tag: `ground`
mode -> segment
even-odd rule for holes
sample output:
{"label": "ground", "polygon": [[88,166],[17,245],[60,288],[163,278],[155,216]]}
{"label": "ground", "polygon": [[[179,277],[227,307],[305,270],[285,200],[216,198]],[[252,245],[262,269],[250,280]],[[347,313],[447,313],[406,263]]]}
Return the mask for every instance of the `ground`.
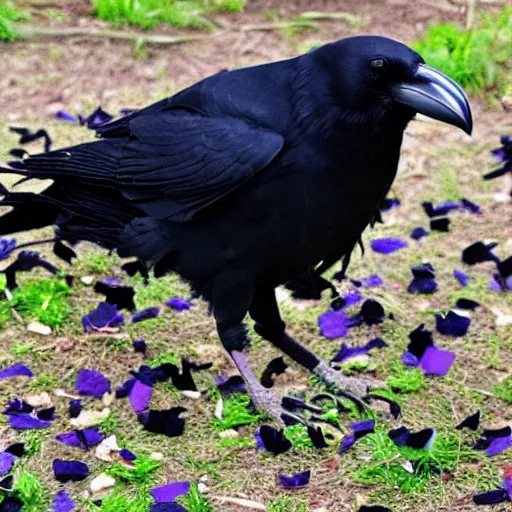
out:
{"label": "ground", "polygon": [[[327,340],[318,333],[317,316],[329,308],[328,295],[319,301],[299,302],[284,297],[281,306],[291,334],[328,359],[336,353],[341,341],[358,346],[379,335],[391,346],[370,355],[372,372],[382,380],[405,375],[399,359],[407,344],[409,332],[421,323],[433,330],[435,311],[447,311],[460,296],[477,300],[483,306],[475,312],[469,334],[461,339],[434,334],[439,346],[456,352],[456,363],[443,379],[429,378],[413,393],[397,393],[404,412],[401,423],[414,430],[435,426],[441,439],[453,439],[455,423],[480,408],[485,426],[496,427],[512,422],[511,404],[495,396],[495,386],[512,374],[512,329],[497,322],[497,312],[512,315],[512,295],[487,290],[492,264],[466,268],[460,261],[461,250],[475,241],[492,238],[499,242],[495,252],[501,259],[510,255],[512,246],[511,203],[497,200],[496,195],[508,191],[498,182],[484,182],[480,177],[496,165],[488,151],[499,144],[499,135],[512,134],[512,116],[498,106],[491,107],[486,99],[472,97],[475,129],[471,138],[452,128],[422,119],[411,122],[405,138],[399,174],[391,193],[402,201],[400,207],[384,214],[385,223],[364,234],[367,250],[364,258],[357,250],[348,274],[355,279],[378,273],[384,280],[384,287],[364,289],[365,297],[377,299],[394,318],[376,326],[355,328],[342,340]],[[430,22],[448,20],[464,23],[462,4],[437,1],[305,1],[249,0],[245,14],[215,16],[219,34],[179,46],[151,46],[135,49],[133,43],[92,38],[50,39],[1,44],[3,68],[0,78],[0,158],[5,161],[9,149],[18,143],[8,126],[47,127],[59,147],[93,138],[89,130],[54,120],[55,111],[88,112],[100,104],[108,111],[145,106],[221,69],[254,64],[295,55],[317,44],[357,33],[378,33],[411,43]],[[403,459],[375,459],[378,440],[360,442],[345,455],[338,455],[336,445],[321,451],[303,447],[277,457],[255,450],[254,430],[263,420],[240,429],[235,440],[223,439],[214,418],[215,400],[211,392],[198,400],[183,397],[169,385],[157,388],[151,406],[158,409],[181,404],[189,410],[184,436],[172,439],[143,432],[126,400],[113,402],[111,417],[102,423],[102,430],[116,433],[120,444],[138,454],[163,453],[163,466],[144,483],[152,485],[180,480],[205,481],[212,510],[242,510],[219,500],[221,496],[243,498],[266,505],[268,511],[352,511],[367,501],[389,506],[393,511],[473,511],[472,494],[500,486],[500,471],[510,459],[510,452],[491,459],[468,449],[466,433],[455,437],[444,473],[432,476],[428,483],[405,491],[392,476]],[[24,468],[37,476],[44,486],[43,502],[60,489],[50,469],[54,457],[84,460],[99,475],[108,465],[53,441],[53,435],[70,430],[66,400],[54,395],[56,387],[72,393],[77,370],[87,368],[103,371],[116,389],[144,360],[132,351],[131,340],[142,336],[148,343],[151,362],[186,356],[200,362],[213,362],[213,369],[198,375],[200,390],[213,386],[213,374],[230,375],[236,373],[220,346],[204,303],[194,303],[191,310],[179,314],[166,309],[158,319],[124,326],[118,334],[83,335],[80,318],[102,300],[80,278],[117,276],[136,287],[137,308],[159,305],[172,296],[186,296],[187,287],[171,276],[145,287],[139,279],[128,279],[119,268],[119,260],[87,245],[79,246],[79,260],[65,271],[77,276],[70,299],[71,311],[67,321],[47,337],[28,332],[23,322],[11,317],[0,333],[0,369],[20,360],[28,364],[36,376],[30,380],[0,381],[0,400],[3,405],[9,398],[48,391],[60,417],[49,430],[20,434],[8,428],[4,416],[0,417],[0,439],[27,439],[38,453],[26,461]],[[407,237],[413,227],[429,225],[420,205],[422,201],[458,200],[465,196],[482,206],[482,215],[454,212],[450,233],[435,233],[418,244]],[[345,11],[357,16],[353,22],[321,20],[318,31],[294,34],[289,30],[243,30],[250,25],[268,23],[269,10],[285,21],[305,11]],[[50,2],[66,15],[61,22],[42,15],[37,7],[34,20],[42,25],[105,27],[89,17],[88,1]],[[407,292],[411,265],[429,261],[436,268],[439,292],[429,296],[413,296]],[[277,390],[289,393],[322,389],[294,364],[277,381]],[[410,247],[388,256],[371,253],[369,240],[386,236],[408,238]],[[311,485],[290,493],[279,486],[278,473],[292,474],[311,468]],[[249,355],[259,373],[278,352],[256,337]],[[474,281],[463,290],[451,274],[456,267],[466,271]],[[379,432],[385,432],[397,424],[378,411]],[[65,486],[77,498],[87,489],[88,481]],[[48,233],[23,233],[18,240],[32,240]],[[367,469],[386,468],[370,483]],[[20,279],[21,286],[30,279],[47,277],[40,271]],[[136,484],[121,488],[127,496],[136,496]],[[159,33],[184,33],[161,26]],[[509,510],[507,504],[494,506],[497,512]],[[98,410],[103,407],[90,400],[87,405]],[[41,251],[52,260],[50,248]]]}

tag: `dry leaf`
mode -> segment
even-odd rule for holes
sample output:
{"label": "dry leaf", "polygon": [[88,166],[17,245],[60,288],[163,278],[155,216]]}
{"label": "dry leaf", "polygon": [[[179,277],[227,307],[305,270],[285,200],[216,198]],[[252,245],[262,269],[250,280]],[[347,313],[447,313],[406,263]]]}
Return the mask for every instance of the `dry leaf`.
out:
{"label": "dry leaf", "polygon": [[70,419],[70,425],[76,428],[82,429],[97,425],[107,418],[111,411],[109,408],[105,408],[101,411],[82,410],[77,418]]}
{"label": "dry leaf", "polygon": [[50,327],[39,322],[35,321],[31,321],[27,326],[27,331],[45,336],[50,335],[52,331]]}

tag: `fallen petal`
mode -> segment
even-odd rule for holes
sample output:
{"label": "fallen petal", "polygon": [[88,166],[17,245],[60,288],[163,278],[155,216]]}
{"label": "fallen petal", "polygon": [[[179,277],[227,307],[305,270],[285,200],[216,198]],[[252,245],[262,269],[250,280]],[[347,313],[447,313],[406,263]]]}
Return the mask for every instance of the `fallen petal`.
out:
{"label": "fallen petal", "polygon": [[22,363],[17,363],[12,366],[1,370],[0,371],[0,379],[10,378],[14,377],[23,376],[32,377],[33,375],[32,371],[28,367]]}
{"label": "fallen petal", "polygon": [[183,495],[188,493],[190,489],[190,482],[186,481],[181,482],[176,482],[157,487],[149,491],[153,498],[157,503],[168,502],[174,501],[178,496]]}
{"label": "fallen petal", "polygon": [[455,359],[455,353],[437,348],[432,346],[427,348],[420,360],[420,366],[424,373],[428,375],[445,376],[448,372],[453,364]]}
{"label": "fallen petal", "polygon": [[100,372],[86,369],[83,369],[78,372],[75,385],[75,388],[79,394],[92,396],[101,399],[105,393],[111,393],[111,388],[110,381],[103,376]]}
{"label": "fallen petal", "polygon": [[400,239],[394,238],[385,238],[381,239],[375,239],[371,241],[371,247],[373,251],[383,254],[389,254],[404,248],[408,246],[407,242]]}
{"label": "fallen petal", "polygon": [[54,512],[70,512],[76,508],[76,505],[72,499],[71,499],[66,490],[62,489],[55,496],[53,500],[53,504],[52,504]]}
{"label": "fallen petal", "polygon": [[89,474],[89,470],[86,464],[78,461],[66,461],[58,459],[53,460],[53,469],[55,478],[62,483],[66,483],[71,481],[75,482],[84,480]]}
{"label": "fallen petal", "polygon": [[466,428],[473,431],[477,431],[480,424],[480,411],[478,411],[462,420],[455,428],[458,430],[462,430],[460,429]]}
{"label": "fallen petal", "polygon": [[310,480],[311,475],[311,471],[309,470],[291,476],[287,476],[281,473],[279,476],[280,481],[283,487],[287,489],[295,489],[302,488],[308,485]]}

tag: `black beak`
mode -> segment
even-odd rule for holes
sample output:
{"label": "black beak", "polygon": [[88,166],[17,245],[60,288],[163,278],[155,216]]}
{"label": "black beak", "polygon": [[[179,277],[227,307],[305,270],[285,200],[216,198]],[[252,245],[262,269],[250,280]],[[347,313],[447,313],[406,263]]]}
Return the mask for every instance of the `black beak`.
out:
{"label": "black beak", "polygon": [[395,101],[408,105],[419,113],[435,119],[460,128],[470,136],[473,126],[471,110],[466,94],[458,84],[440,72],[428,66],[420,64],[412,81],[397,84],[391,89]]}

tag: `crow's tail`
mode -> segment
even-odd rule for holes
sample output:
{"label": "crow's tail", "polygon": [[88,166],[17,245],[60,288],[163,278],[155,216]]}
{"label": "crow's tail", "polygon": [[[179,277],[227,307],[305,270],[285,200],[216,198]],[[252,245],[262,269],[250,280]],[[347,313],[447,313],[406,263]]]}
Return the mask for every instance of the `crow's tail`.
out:
{"label": "crow's tail", "polygon": [[24,177],[19,183],[34,179],[53,180],[52,184],[39,193],[27,192],[17,192],[15,185],[13,190],[8,190],[0,184],[0,206],[11,207],[11,210],[0,217],[0,235],[8,234],[40,228],[52,225],[56,227],[57,239],[68,241],[73,244],[82,241],[90,241],[108,249],[118,248],[120,233],[135,217],[144,215],[139,209],[124,198],[119,189],[115,175],[121,156],[122,146],[126,143],[126,139],[111,139],[95,141],[60,150],[31,156],[22,160],[9,162],[8,167],[0,168],[0,173],[15,174]]}

